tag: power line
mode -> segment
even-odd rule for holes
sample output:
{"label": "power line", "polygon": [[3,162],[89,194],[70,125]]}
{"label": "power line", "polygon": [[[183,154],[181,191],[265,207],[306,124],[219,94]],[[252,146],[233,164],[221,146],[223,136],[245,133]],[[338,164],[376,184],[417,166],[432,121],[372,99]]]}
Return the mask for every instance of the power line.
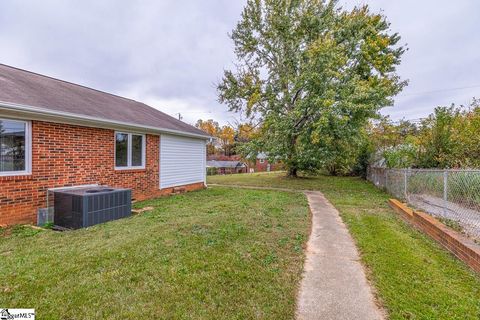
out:
{"label": "power line", "polygon": [[408,123],[406,122],[413,124],[419,124],[427,118],[420,118],[416,119],[408,119],[394,120],[389,122],[393,124],[397,124]]}
{"label": "power line", "polygon": [[429,91],[419,92],[407,94],[402,94],[398,95],[398,97],[413,96],[417,95],[421,95],[435,93],[452,91],[468,89],[476,88],[480,88],[480,84],[478,85],[466,86],[462,87],[458,87],[443,89],[438,89]]}
{"label": "power line", "polygon": [[[389,120],[388,122],[389,124],[398,125],[403,123],[420,124],[422,124],[420,123],[428,118],[420,118],[408,119],[402,118],[404,119],[396,120]],[[375,123],[381,123],[381,120],[377,119],[376,119],[371,122]]]}
{"label": "power line", "polygon": [[[206,113],[212,113],[212,111],[208,110],[210,111],[186,111],[181,113],[184,114],[198,114],[203,113],[201,114]],[[175,114],[177,114],[176,112]]]}

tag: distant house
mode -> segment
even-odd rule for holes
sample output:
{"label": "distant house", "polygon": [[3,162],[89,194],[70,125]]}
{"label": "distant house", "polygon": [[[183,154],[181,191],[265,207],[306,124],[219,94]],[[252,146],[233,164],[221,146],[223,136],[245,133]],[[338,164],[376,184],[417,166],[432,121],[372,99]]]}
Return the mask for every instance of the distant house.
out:
{"label": "distant house", "polygon": [[253,167],[255,172],[267,172],[279,170],[282,168],[278,162],[273,163],[269,162],[267,153],[261,152],[259,153],[258,153],[255,160],[255,164]]}
{"label": "distant house", "polygon": [[132,189],[134,198],[140,200],[167,194],[180,187],[187,191],[205,187],[206,142],[211,137],[204,132],[140,102],[31,72],[0,64],[0,225],[27,222],[35,222],[38,210],[46,207],[47,189],[52,188],[95,184]]}
{"label": "distant house", "polygon": [[208,161],[207,162],[207,172],[210,174],[227,174],[242,173],[246,173],[247,171],[247,165],[244,163],[240,161],[230,161],[214,160],[210,160]]}

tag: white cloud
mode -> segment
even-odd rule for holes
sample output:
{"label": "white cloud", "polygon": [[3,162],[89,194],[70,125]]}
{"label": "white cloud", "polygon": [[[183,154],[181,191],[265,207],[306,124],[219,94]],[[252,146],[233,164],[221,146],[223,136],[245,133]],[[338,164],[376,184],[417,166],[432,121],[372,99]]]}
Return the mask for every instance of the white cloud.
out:
{"label": "white cloud", "polygon": [[[232,42],[227,35],[239,20],[244,1],[206,0],[161,0],[132,1],[128,0],[79,1],[69,0],[1,0],[0,5],[0,62],[133,98],[151,104],[169,114],[182,113],[186,122],[193,123],[199,118],[213,118],[224,124],[240,117],[226,111],[226,107],[217,102],[215,85],[221,78],[224,68],[230,68],[234,59]],[[343,0],[349,8],[354,4],[367,3],[376,11],[382,10],[392,23],[392,30],[400,32],[403,43],[408,43],[409,48],[399,69],[400,76],[410,80],[410,85],[396,100],[395,106],[383,110],[395,118],[417,118],[427,115],[437,105],[447,105],[452,102],[465,103],[480,92],[479,88],[420,95],[409,94],[439,89],[468,86],[479,83],[480,63],[478,56],[480,37],[477,32],[480,7],[480,1],[464,0],[453,1],[417,0],[392,1],[382,0]]]}
{"label": "white cloud", "polygon": [[233,59],[233,47],[228,35],[240,17],[243,1],[232,2],[219,0],[201,1],[191,0],[181,1],[130,1],[107,0],[101,1],[45,0],[40,2],[33,0],[2,0],[0,4],[0,42],[2,46],[0,53],[0,62],[143,101],[155,101],[165,113],[171,114],[182,112],[187,122],[194,122],[200,117],[210,116],[225,124],[232,116],[217,101],[215,85],[221,78],[224,69],[230,66]]}
{"label": "white cloud", "polygon": [[391,29],[401,35],[403,44],[407,43],[409,50],[404,56],[401,65],[398,69],[401,76],[410,81],[409,85],[395,100],[395,106],[383,109],[382,114],[389,114],[395,119],[405,118],[413,119],[427,116],[438,105],[467,104],[473,96],[480,96],[480,87],[441,92],[416,94],[441,89],[465,87],[480,84],[478,77],[480,70],[480,59],[477,54],[480,49],[480,37],[477,32],[480,7],[480,1],[462,0],[453,1],[447,0],[426,0],[422,1],[412,0],[395,1],[379,0],[347,0],[342,2],[348,7],[360,4],[367,4],[376,12],[382,11],[391,23]]}

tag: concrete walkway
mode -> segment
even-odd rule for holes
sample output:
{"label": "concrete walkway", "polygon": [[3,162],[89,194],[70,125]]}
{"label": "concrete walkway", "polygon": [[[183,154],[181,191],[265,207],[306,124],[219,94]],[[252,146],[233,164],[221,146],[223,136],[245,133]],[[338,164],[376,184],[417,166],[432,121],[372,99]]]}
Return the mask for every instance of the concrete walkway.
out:
{"label": "concrete walkway", "polygon": [[307,245],[306,260],[297,305],[297,318],[302,320],[319,319],[370,320],[383,319],[382,313],[374,302],[374,297],[366,278],[364,270],[359,260],[359,255],[352,239],[338,212],[319,191],[307,191],[306,194],[312,214],[312,231]]}
{"label": "concrete walkway", "polygon": [[374,302],[374,298],[363,268],[359,260],[359,254],[352,238],[340,217],[339,213],[319,191],[307,191],[278,188],[236,186],[228,185],[221,186],[254,189],[265,189],[283,191],[301,191],[307,196],[312,216],[312,229],[307,245],[306,258],[303,278],[300,285],[297,304],[297,320],[311,320],[316,319],[327,320],[332,319],[351,320],[371,320],[384,319],[383,314]]}

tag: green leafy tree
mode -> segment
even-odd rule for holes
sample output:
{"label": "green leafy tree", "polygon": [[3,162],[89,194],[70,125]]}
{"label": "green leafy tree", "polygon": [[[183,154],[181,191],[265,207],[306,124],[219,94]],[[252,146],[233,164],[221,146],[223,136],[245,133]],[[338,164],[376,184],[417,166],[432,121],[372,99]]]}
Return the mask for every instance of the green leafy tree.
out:
{"label": "green leafy tree", "polygon": [[480,168],[480,100],[474,98],[469,106],[457,106],[453,104],[449,107],[442,106],[435,108],[434,112],[425,119],[418,125],[412,122],[403,120],[398,123],[392,122],[388,117],[384,117],[368,128],[367,132],[372,149],[370,161],[373,165],[384,164],[391,168],[403,168],[407,167],[422,168]]}
{"label": "green leafy tree", "polygon": [[422,121],[421,133],[419,137],[419,143],[421,147],[421,153],[419,163],[419,167],[434,168],[446,168],[450,167],[449,155],[454,151],[455,143],[452,138],[455,130],[455,123],[460,116],[460,110],[456,109],[454,105],[447,107],[437,107],[434,112],[426,119]]}
{"label": "green leafy tree", "polygon": [[370,152],[369,163],[376,165],[385,165],[390,168],[397,168],[414,167],[418,165],[418,152],[419,154],[418,140],[419,128],[415,123],[407,120],[401,120],[398,122],[394,122],[387,116],[381,118],[377,121],[369,126],[367,130],[367,134],[370,145]]}
{"label": "green leafy tree", "polygon": [[[342,150],[351,147],[350,142],[358,135],[369,119],[376,116],[379,109],[392,103],[392,97],[399,92],[406,83],[396,75],[396,68],[406,48],[398,45],[399,34],[389,32],[389,24],[383,15],[371,13],[366,6],[347,11],[337,7],[337,1],[307,0],[248,0],[240,21],[231,34],[238,62],[234,71],[227,70],[218,88],[220,102],[225,103],[231,111],[242,112],[249,118],[262,124],[262,133],[248,144],[253,149],[262,149],[271,157],[284,163],[290,176],[296,176],[298,170],[315,170],[326,164],[323,158],[341,154]],[[343,145],[338,149],[340,138]]]}
{"label": "green leafy tree", "polygon": [[406,143],[395,146],[393,146],[390,148],[385,150],[384,153],[385,163],[388,168],[407,168],[414,167],[419,159],[417,159],[418,151],[416,144]]}
{"label": "green leafy tree", "polygon": [[472,102],[467,110],[462,112],[462,116],[458,118],[455,124],[455,129],[452,139],[454,142],[454,151],[452,155],[451,167],[480,168],[480,100],[473,98]]}
{"label": "green leafy tree", "polygon": [[435,168],[480,168],[480,101],[474,98],[469,107],[452,105],[449,107],[437,107],[432,115],[423,121],[418,139],[418,143],[420,147],[420,153],[418,167]]}

